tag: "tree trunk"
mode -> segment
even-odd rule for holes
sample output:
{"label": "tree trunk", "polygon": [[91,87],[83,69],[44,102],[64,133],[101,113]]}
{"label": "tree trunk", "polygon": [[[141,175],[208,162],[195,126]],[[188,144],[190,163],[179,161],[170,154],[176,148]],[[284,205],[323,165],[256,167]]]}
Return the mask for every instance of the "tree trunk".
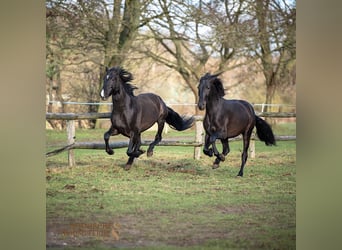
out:
{"label": "tree trunk", "polygon": [[53,87],[53,81],[52,77],[47,77],[49,88],[48,92],[49,98],[49,100],[47,112],[51,113],[53,112],[52,107],[52,102],[50,101],[53,101],[53,93],[52,95]]}
{"label": "tree trunk", "polygon": [[[115,0],[113,6],[113,16],[109,22],[109,28],[107,34],[105,38],[104,49],[105,52],[103,65],[100,68],[100,72],[99,85],[98,92],[100,93],[103,83],[103,79],[105,72],[105,67],[121,66],[125,60],[133,42],[136,36],[138,28],[140,24],[141,8],[141,2],[134,0],[126,0],[121,21],[121,16],[121,0]],[[96,106],[97,112],[109,112],[108,106],[104,105]],[[97,128],[101,127],[102,120],[95,120],[94,123],[94,127]]]}
{"label": "tree trunk", "polygon": [[[276,85],[275,72],[271,72],[273,73],[267,75],[266,80],[266,98],[265,103],[268,104],[272,104],[273,102],[274,97],[276,89]],[[266,105],[264,111],[264,112],[268,112],[271,110],[269,106]],[[266,76],[266,71],[265,74]]]}
{"label": "tree trunk", "polygon": [[[272,104],[273,102],[273,100],[275,92],[275,85],[267,85],[266,88],[266,98],[265,103],[268,104]],[[269,112],[271,111],[271,107],[266,105],[264,111],[265,112]]]}

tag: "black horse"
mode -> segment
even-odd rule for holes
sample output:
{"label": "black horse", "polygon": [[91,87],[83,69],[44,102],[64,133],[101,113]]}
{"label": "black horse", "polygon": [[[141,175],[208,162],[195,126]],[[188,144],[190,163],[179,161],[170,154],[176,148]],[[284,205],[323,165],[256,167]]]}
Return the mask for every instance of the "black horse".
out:
{"label": "black horse", "polygon": [[[201,77],[198,88],[199,94],[198,108],[202,110],[206,109],[203,125],[206,133],[205,136],[205,144],[203,149],[203,153],[211,157],[215,154],[216,158],[213,164],[214,169],[219,167],[220,161],[224,161],[226,156],[230,151],[228,142],[228,138],[236,137],[242,133],[243,141],[243,150],[241,159],[242,163],[238,176],[243,176],[243,171],[248,155],[248,149],[253,128],[256,126],[257,134],[260,140],[265,142],[266,145],[276,145],[273,132],[271,128],[266,122],[256,115],[251,104],[243,100],[227,100],[222,97],[225,95],[221,80],[217,77],[219,74],[212,75],[208,73]],[[221,154],[218,151],[215,144],[216,139],[220,139],[223,146],[223,150]]]}
{"label": "black horse", "polygon": [[111,155],[115,153],[109,146],[109,137],[120,134],[130,138],[127,153],[129,158],[124,169],[129,170],[135,158],[136,158],[145,152],[140,148],[141,144],[141,133],[149,128],[157,122],[158,126],[158,130],[154,140],[149,146],[147,152],[147,156],[152,156],[153,152],[154,146],[160,142],[162,138],[162,132],[166,121],[172,128],[181,131],[189,128],[193,125],[194,117],[185,118],[181,116],[165,104],[161,97],[151,93],[146,93],[135,96],[133,92],[136,87],[128,83],[134,79],[131,73],[120,67],[114,67],[106,70],[104,78],[104,84],[100,94],[101,98],[105,101],[112,94],[113,107],[111,117],[111,128],[104,134],[104,138],[106,147],[106,152]]}

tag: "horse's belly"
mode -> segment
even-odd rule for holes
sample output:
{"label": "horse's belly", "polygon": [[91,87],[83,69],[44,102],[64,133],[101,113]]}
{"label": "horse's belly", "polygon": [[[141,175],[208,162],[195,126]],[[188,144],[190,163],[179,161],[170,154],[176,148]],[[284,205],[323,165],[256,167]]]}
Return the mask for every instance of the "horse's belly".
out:
{"label": "horse's belly", "polygon": [[130,136],[130,129],[129,127],[120,116],[113,116],[111,122],[112,123],[112,127],[116,129],[118,132],[118,133],[128,137]]}
{"label": "horse's belly", "polygon": [[207,133],[211,135],[216,135],[218,139],[224,139],[231,138],[235,137],[239,135],[243,132],[241,129],[242,128],[236,129],[231,127],[219,126],[212,125],[207,129]]}
{"label": "horse's belly", "polygon": [[229,131],[228,135],[227,133],[227,138],[232,138],[237,136],[241,134],[241,132]]}

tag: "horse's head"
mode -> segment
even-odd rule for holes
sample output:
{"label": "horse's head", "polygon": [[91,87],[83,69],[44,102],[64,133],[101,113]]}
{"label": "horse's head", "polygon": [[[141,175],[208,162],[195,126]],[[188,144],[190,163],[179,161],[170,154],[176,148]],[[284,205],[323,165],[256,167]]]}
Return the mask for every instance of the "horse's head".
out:
{"label": "horse's head", "polygon": [[121,89],[125,90],[128,94],[133,95],[133,91],[136,87],[131,86],[128,82],[132,80],[133,78],[132,74],[123,69],[119,67],[115,67],[108,69],[106,66],[106,72],[104,76],[103,83],[104,81],[103,87],[100,93],[101,99],[105,100],[111,95],[121,94]]}
{"label": "horse's head", "polygon": [[108,69],[106,66],[106,72],[103,79],[103,85],[102,89],[100,93],[101,98],[104,100],[109,99],[107,98],[113,94],[113,95],[118,92],[119,92],[119,77],[116,73],[114,68]]}
{"label": "horse's head", "polygon": [[205,74],[205,75],[200,78],[200,82],[198,86],[198,94],[199,96],[198,107],[200,110],[204,110],[209,96],[217,96],[221,97],[224,96],[224,90],[221,81],[216,77],[222,73],[220,73],[212,75],[208,73]]}

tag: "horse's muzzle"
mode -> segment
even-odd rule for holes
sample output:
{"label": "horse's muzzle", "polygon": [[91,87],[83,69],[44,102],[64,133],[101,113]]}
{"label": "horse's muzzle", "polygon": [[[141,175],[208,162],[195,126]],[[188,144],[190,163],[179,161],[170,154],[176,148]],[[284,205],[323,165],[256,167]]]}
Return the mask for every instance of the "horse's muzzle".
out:
{"label": "horse's muzzle", "polygon": [[198,103],[198,107],[200,110],[204,110],[205,108],[205,104],[201,102]]}
{"label": "horse's muzzle", "polygon": [[102,100],[106,100],[107,99],[104,94],[104,90],[102,89],[100,93],[100,96]]}

